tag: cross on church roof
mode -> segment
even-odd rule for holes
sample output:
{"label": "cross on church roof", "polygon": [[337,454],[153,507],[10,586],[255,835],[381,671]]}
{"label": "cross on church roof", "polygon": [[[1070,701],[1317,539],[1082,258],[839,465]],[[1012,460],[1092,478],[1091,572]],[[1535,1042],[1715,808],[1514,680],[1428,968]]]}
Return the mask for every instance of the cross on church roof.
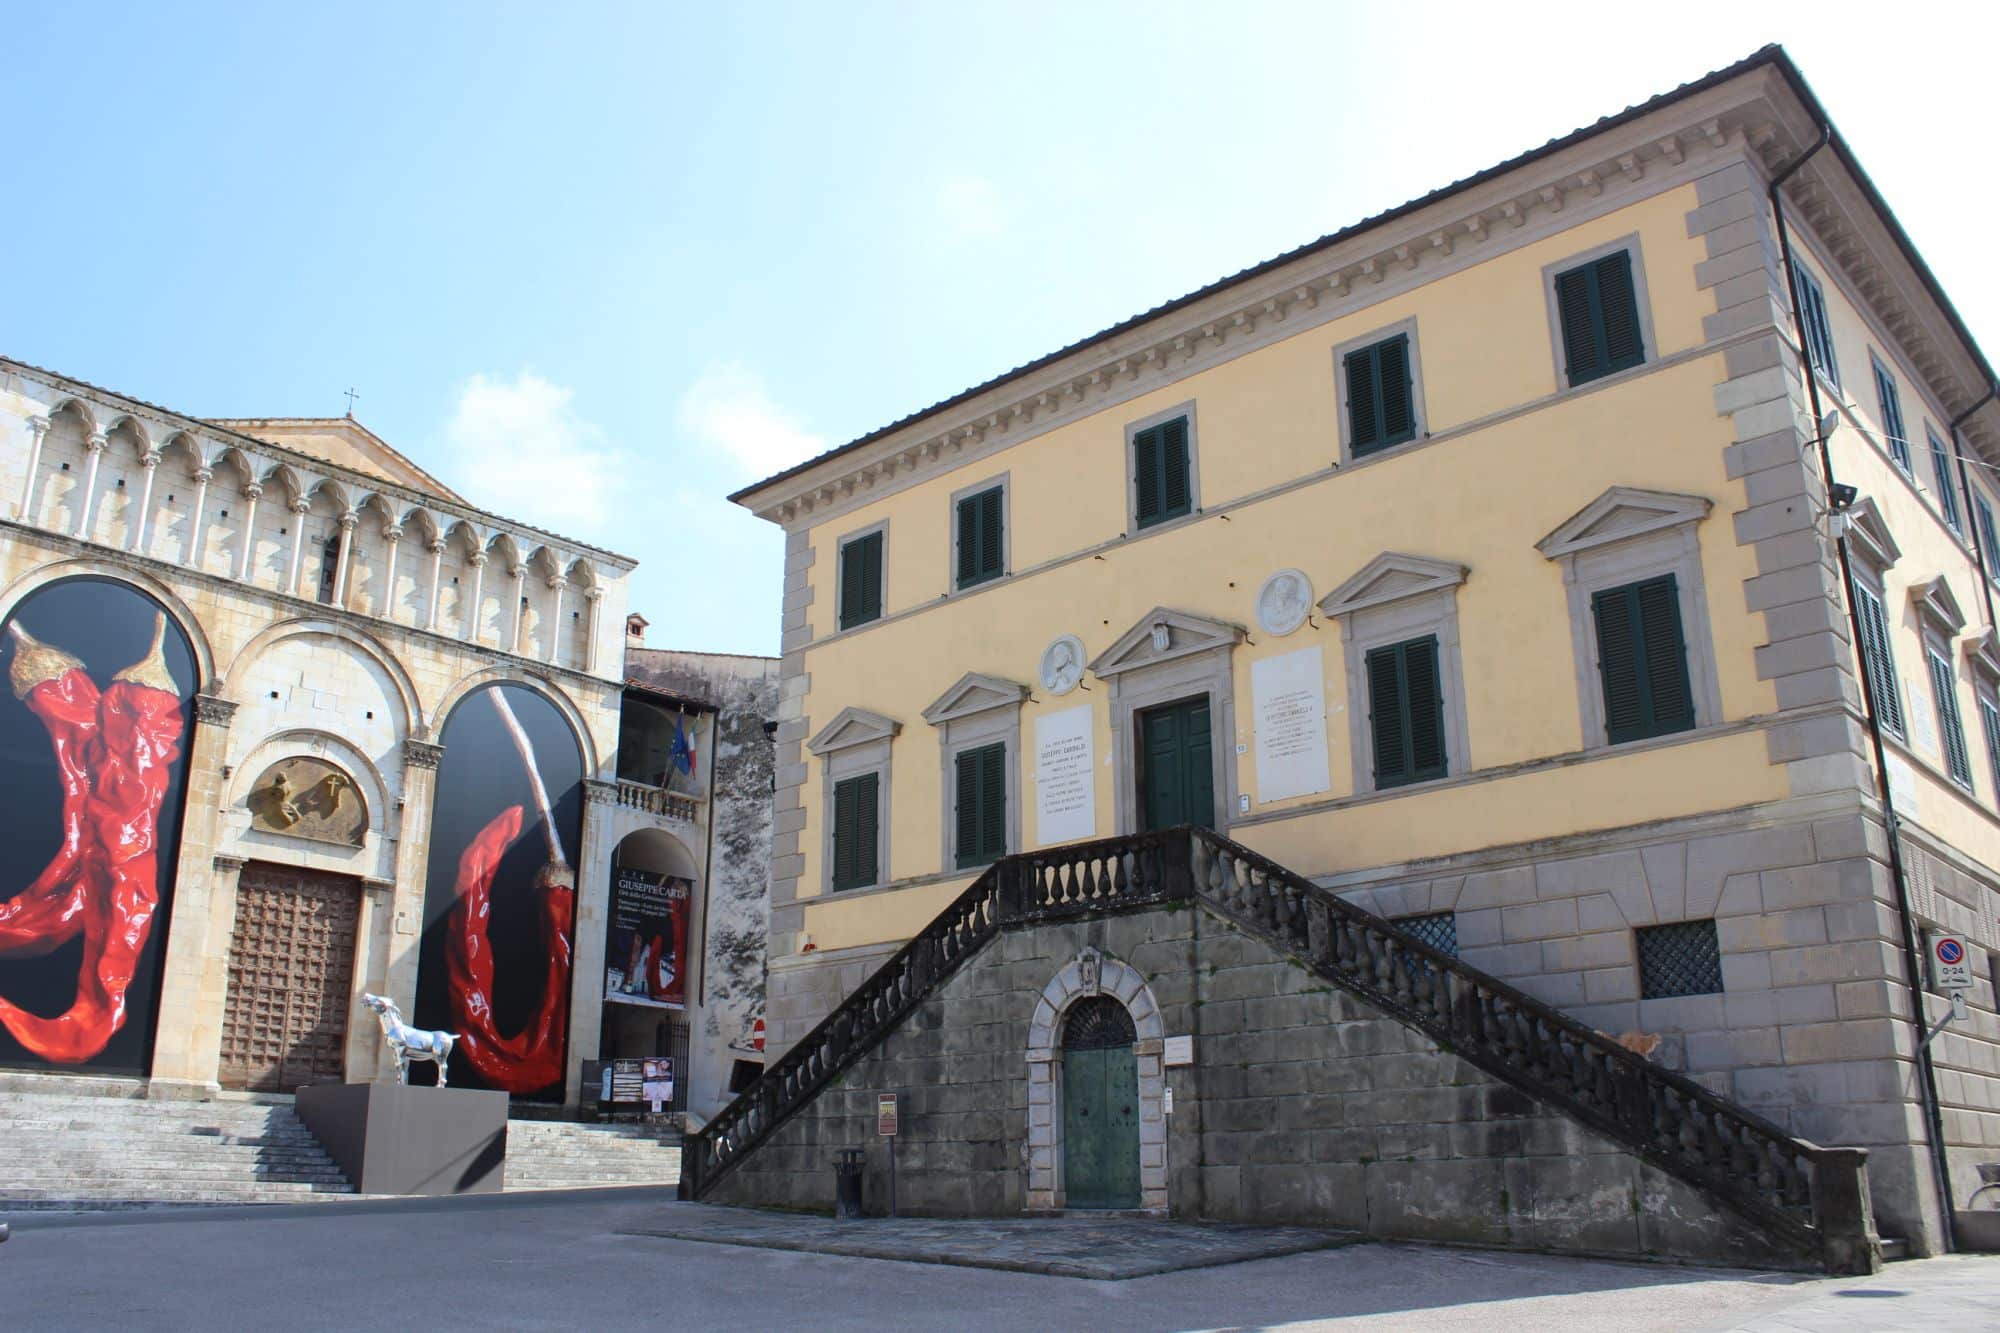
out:
{"label": "cross on church roof", "polygon": [[347,417],[352,419],[353,415],[353,406],[355,401],[359,396],[358,392],[351,387],[343,393],[348,400]]}

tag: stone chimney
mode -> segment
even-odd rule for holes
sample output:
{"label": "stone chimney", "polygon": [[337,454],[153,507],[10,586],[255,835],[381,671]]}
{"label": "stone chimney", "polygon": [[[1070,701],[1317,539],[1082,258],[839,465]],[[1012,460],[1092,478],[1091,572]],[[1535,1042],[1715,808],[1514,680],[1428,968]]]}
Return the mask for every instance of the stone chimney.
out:
{"label": "stone chimney", "polygon": [[641,614],[635,612],[628,615],[626,622],[626,648],[643,648],[645,631],[649,623]]}

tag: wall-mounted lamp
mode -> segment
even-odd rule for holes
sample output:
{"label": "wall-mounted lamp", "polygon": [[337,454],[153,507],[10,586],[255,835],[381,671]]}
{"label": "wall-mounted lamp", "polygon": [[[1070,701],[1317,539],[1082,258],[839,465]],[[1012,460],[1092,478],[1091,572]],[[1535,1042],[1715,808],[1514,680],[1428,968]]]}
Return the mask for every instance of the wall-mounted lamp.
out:
{"label": "wall-mounted lamp", "polygon": [[1830,507],[1836,514],[1846,510],[1858,499],[1858,491],[1855,486],[1844,483],[1835,483],[1830,489]]}

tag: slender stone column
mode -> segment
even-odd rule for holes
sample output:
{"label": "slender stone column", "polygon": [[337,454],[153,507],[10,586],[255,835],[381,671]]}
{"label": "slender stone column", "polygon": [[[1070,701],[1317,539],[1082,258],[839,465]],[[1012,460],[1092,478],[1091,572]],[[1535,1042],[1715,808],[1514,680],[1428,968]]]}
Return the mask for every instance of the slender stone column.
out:
{"label": "slender stone column", "polygon": [[258,502],[263,492],[263,486],[253,481],[247,484],[243,489],[248,501],[236,574],[239,582],[251,582],[251,567],[256,541],[256,529],[255,524]]}
{"label": "slender stone column", "polygon": [[586,593],[589,605],[587,620],[585,655],[583,668],[587,673],[596,669],[601,604],[603,595],[602,587],[593,584]]}
{"label": "slender stone column", "polygon": [[137,523],[127,525],[132,528],[132,535],[127,549],[134,554],[143,554],[146,528],[150,513],[151,498],[158,464],[161,456],[157,450],[145,453],[141,460],[144,471],[144,479],[138,506]]}
{"label": "slender stone column", "polygon": [[292,548],[286,577],[281,583],[281,587],[295,596],[300,596],[301,567],[305,518],[309,511],[310,501],[304,498],[292,500],[289,509],[293,516]]}
{"label": "slender stone column", "polygon": [[33,497],[45,435],[51,427],[50,417],[42,416],[28,418],[27,424],[31,437],[31,446],[22,496],[16,511],[17,517],[24,522],[32,522],[31,512]]}
{"label": "slender stone column", "polygon": [[387,542],[385,588],[382,604],[372,609],[374,614],[393,622],[396,604],[396,587],[398,548],[404,529],[398,524],[388,524],[383,531]]}
{"label": "slender stone column", "polygon": [[553,610],[549,637],[550,641],[547,660],[552,664],[560,665],[562,643],[564,636],[561,621],[565,592],[568,586],[567,579],[559,575],[549,579],[548,584],[554,595]]}
{"label": "slender stone column", "polygon": [[412,739],[404,742],[403,753],[401,807],[398,823],[394,890],[390,902],[390,945],[384,991],[410,1014],[414,1014],[432,820],[438,767],[443,754],[443,746]]}
{"label": "slender stone column", "polygon": [[[600,1058],[606,925],[611,877],[611,858],[616,845],[617,783],[587,778],[581,847],[577,851],[577,883],[569,1037],[564,1097],[566,1105],[577,1105],[581,1095],[581,1068],[584,1060]],[[676,1070],[677,1077],[687,1077],[683,1071]]]}
{"label": "slender stone column", "polygon": [[511,652],[519,653],[522,630],[525,617],[525,602],[524,597],[526,566],[517,564],[510,568],[515,582],[512,612],[512,627],[508,647]]}
{"label": "slender stone column", "polygon": [[348,573],[350,569],[353,543],[353,532],[358,522],[358,514],[350,510],[342,513],[338,518],[339,536],[333,604],[345,608]]}
{"label": "slender stone column", "polygon": [[348,1020],[344,1045],[344,1071],[348,1082],[371,1081],[386,1076],[393,1082],[394,1069],[374,1015],[363,1007],[360,996],[367,992],[386,993],[391,953],[394,947],[393,918],[396,880],[362,876],[357,913],[355,959],[347,1003]]}
{"label": "slender stone column", "polygon": [[183,566],[198,570],[201,566],[201,541],[207,491],[213,476],[212,470],[204,467],[197,470],[194,475],[197,483],[197,491],[193,505],[188,546]]}
{"label": "slender stone column", "polygon": [[483,574],[490,558],[485,551],[475,551],[470,557],[473,568],[472,592],[463,637],[468,642],[477,643],[479,636],[479,622],[483,609]]}
{"label": "slender stone column", "polygon": [[171,914],[154,925],[165,932],[160,1001],[150,1095],[202,1097],[216,1091],[223,1015],[227,988],[227,954],[235,916],[237,874],[243,863],[240,857],[217,854],[221,810],[228,796],[223,775],[235,702],[199,693],[194,700],[195,723],[187,747],[185,805]]}
{"label": "slender stone column", "polygon": [[85,479],[82,488],[82,503],[79,511],[76,529],[72,535],[79,539],[87,539],[95,485],[102,455],[108,444],[107,437],[101,432],[93,432],[87,440],[88,461]]}
{"label": "slender stone column", "polygon": [[436,630],[441,597],[441,579],[442,557],[447,544],[442,540],[435,540],[429,543],[428,548],[433,557],[431,572],[431,587],[426,629]]}

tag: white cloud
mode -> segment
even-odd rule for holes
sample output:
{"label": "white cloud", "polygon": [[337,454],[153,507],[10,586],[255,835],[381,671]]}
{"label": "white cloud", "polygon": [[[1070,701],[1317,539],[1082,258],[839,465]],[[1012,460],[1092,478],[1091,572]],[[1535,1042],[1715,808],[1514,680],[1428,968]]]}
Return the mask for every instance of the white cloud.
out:
{"label": "white cloud", "polygon": [[992,235],[1001,232],[1006,224],[1005,211],[998,191],[991,182],[977,176],[961,176],[944,181],[936,194],[936,208],[944,223],[963,235]]}
{"label": "white cloud", "polygon": [[683,394],[678,409],[680,425],[706,449],[723,454],[745,477],[760,478],[779,472],[823,451],[828,446],[824,437],[808,430],[795,415],[774,402],[755,373],[737,362],[711,362]]}
{"label": "white cloud", "polygon": [[610,515],[624,460],[602,442],[602,431],[574,411],[573,392],[525,369],[509,381],[476,373],[463,387],[445,434],[456,458],[449,475],[466,480],[469,493],[488,509],[586,540],[600,531]]}

